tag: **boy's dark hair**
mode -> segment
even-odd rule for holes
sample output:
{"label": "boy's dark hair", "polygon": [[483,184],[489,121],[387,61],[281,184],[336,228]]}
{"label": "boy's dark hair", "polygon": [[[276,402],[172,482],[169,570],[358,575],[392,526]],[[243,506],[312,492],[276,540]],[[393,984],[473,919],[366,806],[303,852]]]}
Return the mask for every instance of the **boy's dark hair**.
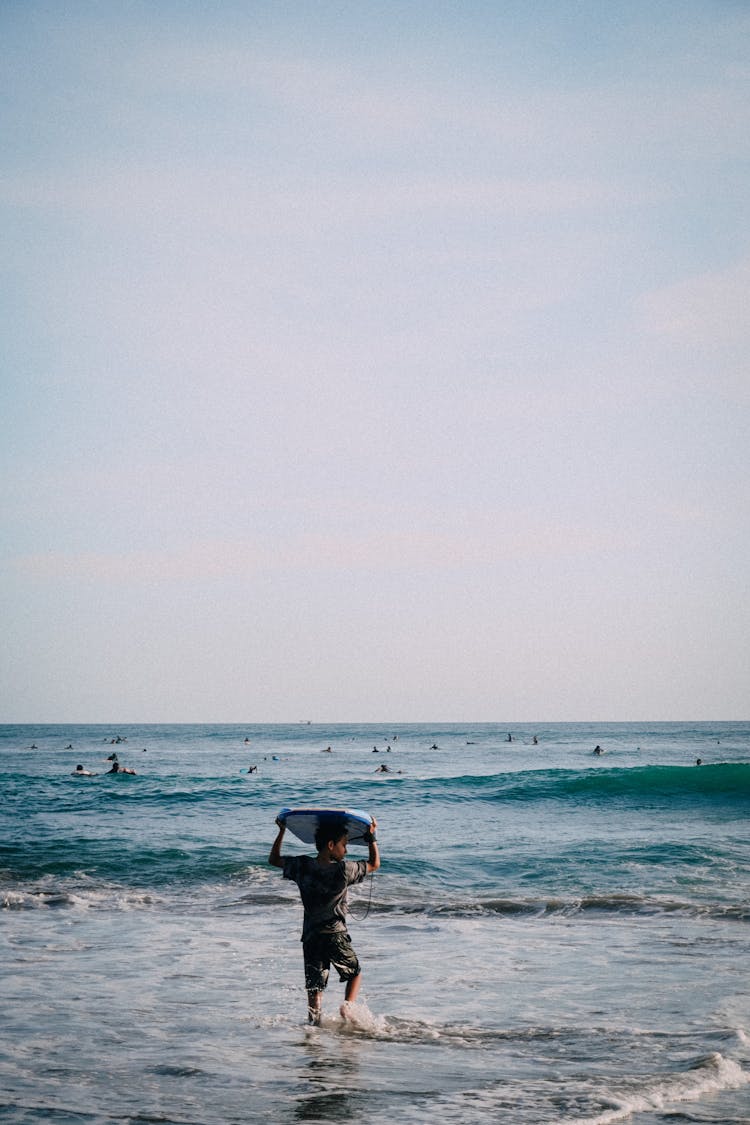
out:
{"label": "boy's dark hair", "polygon": [[340,817],[320,817],[318,823],[315,834],[315,846],[318,851],[324,849],[329,840],[335,842],[347,833],[346,821]]}

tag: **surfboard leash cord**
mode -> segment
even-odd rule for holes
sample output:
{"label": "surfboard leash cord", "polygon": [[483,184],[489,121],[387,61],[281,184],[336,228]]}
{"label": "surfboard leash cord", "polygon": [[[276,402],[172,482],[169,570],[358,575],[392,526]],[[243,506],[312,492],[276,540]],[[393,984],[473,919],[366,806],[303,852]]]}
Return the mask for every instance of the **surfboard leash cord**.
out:
{"label": "surfboard leash cord", "polygon": [[349,906],[348,913],[357,921],[364,921],[369,915],[372,902],[374,877],[374,872],[371,872],[369,879],[370,884],[368,900],[364,911],[361,915],[356,913]]}

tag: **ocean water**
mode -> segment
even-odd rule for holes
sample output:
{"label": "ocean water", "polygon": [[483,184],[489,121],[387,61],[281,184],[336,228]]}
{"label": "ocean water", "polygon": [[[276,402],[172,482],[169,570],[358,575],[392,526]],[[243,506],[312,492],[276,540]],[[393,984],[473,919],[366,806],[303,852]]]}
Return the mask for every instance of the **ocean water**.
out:
{"label": "ocean water", "polygon": [[[177,1125],[316,1122],[598,1123],[710,1122],[736,1125],[750,1121],[750,723],[328,726],[299,723],[286,726],[7,726],[0,729],[0,996],[0,1121],[19,1123],[162,1122]],[[297,889],[266,863],[276,815],[284,804],[361,807],[378,817],[382,869],[352,893],[350,933],[364,970],[362,992],[351,1023],[340,1020],[341,984],[332,980],[325,995],[323,1027],[307,1028]],[[104,774],[113,751],[137,776]],[[71,777],[78,762],[99,776]],[[285,852],[305,851],[287,834]]]}

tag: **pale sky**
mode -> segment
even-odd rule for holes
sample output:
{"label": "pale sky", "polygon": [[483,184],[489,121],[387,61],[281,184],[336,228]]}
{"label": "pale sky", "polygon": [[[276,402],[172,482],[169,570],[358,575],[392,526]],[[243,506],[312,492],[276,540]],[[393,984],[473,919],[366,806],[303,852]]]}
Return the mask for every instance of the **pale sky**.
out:
{"label": "pale sky", "polygon": [[750,718],[750,433],[750,5],[739,0],[293,3],[5,2],[0,5],[2,501],[0,721],[494,721]]}

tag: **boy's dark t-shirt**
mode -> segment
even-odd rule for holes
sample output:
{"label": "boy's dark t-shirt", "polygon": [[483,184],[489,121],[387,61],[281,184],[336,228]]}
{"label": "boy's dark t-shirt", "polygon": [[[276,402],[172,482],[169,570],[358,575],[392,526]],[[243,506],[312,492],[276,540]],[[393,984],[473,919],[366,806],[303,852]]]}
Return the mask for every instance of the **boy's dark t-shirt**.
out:
{"label": "boy's dark t-shirt", "polygon": [[302,941],[306,941],[315,934],[346,931],[345,917],[347,897],[347,887],[361,882],[367,874],[367,860],[350,861],[344,860],[323,865],[314,858],[304,855],[284,858],[283,877],[293,881],[298,885],[304,909]]}

